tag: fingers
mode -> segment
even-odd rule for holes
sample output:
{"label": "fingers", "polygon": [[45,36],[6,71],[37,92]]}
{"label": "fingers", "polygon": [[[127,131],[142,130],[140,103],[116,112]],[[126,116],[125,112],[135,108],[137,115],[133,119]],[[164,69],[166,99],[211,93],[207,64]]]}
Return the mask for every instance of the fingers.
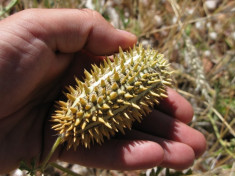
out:
{"label": "fingers", "polygon": [[[182,170],[187,168],[191,166],[192,165],[195,158],[195,155],[193,149],[189,145],[182,143],[165,139],[160,137],[138,131],[133,130],[127,133],[127,135],[123,136],[123,138],[131,140],[136,139],[136,140],[140,140],[140,139],[146,142],[151,141],[158,143],[162,148],[164,151],[164,157],[162,161],[158,166],[161,166],[171,168],[178,170]],[[152,154],[158,151],[151,150]]]}
{"label": "fingers", "polygon": [[127,134],[117,139],[113,139],[109,141],[105,141],[105,143],[101,146],[96,145],[91,147],[91,149],[86,149],[80,146],[77,151],[71,150],[67,151],[63,151],[58,159],[66,161],[70,163],[78,163],[90,167],[95,167],[108,169],[125,170],[133,170],[150,168],[156,166],[160,166],[167,167],[179,170],[185,169],[192,165],[195,158],[194,152],[192,148],[185,144],[173,141],[168,140],[137,131],[134,130],[127,132]]}
{"label": "fingers", "polygon": [[[158,108],[166,112],[167,110],[173,108],[173,110],[167,113],[174,116],[174,118],[162,112],[155,110],[147,117],[143,121],[140,125],[136,125],[136,129],[141,130],[139,131],[132,130],[125,135],[111,141],[107,141],[101,146],[95,146],[88,150],[79,148],[77,152],[69,151],[63,151],[59,158],[66,161],[83,164],[92,167],[97,167],[111,169],[119,169],[128,170],[149,168],[153,166],[159,166],[167,167],[179,170],[185,169],[192,165],[195,158],[201,155],[205,151],[206,145],[205,139],[201,133],[186,125],[185,123],[189,122],[192,118],[193,112],[191,105],[182,97],[169,88],[168,92],[169,98],[163,102],[166,105]],[[160,144],[161,148],[158,148]]]}
{"label": "fingers", "polygon": [[126,48],[132,46],[136,42],[136,38],[133,34],[113,28],[100,14],[94,11],[86,9],[85,10],[69,9],[30,9],[17,14],[12,18],[20,16],[20,20],[16,20],[18,24],[26,26],[24,27],[37,38],[41,39],[55,51],[58,51],[66,53],[76,52],[80,50],[85,47],[88,51],[96,55],[107,55],[117,51],[119,46]]}
{"label": "fingers", "polygon": [[[195,158],[201,155],[205,150],[206,144],[205,139],[202,134],[180,121],[182,119],[186,122],[190,121],[193,113],[190,104],[174,91],[169,89],[169,97],[165,104],[168,108],[172,108],[175,104],[175,111],[171,111],[169,114],[173,115],[174,118],[162,112],[155,110],[151,113],[149,117],[146,117],[140,125],[135,127],[141,131],[132,130],[125,135],[113,140],[107,141],[101,146],[92,146],[90,150],[87,150],[80,147],[77,152],[71,150],[67,152],[63,151],[59,158],[63,160],[84,165],[91,167],[97,167],[109,169],[122,169],[124,170],[141,169],[149,168],[155,166],[160,166],[167,167],[179,170],[185,169],[192,165]],[[187,108],[183,111],[182,106]],[[181,105],[177,103],[181,101]]]}
{"label": "fingers", "polygon": [[87,149],[80,147],[75,151],[72,149],[68,151],[63,151],[58,159],[66,161],[70,163],[78,163],[90,167],[121,170],[133,170],[150,168],[160,164],[164,158],[164,154],[163,150],[160,145],[154,142],[150,141],[134,140],[113,139],[106,142],[101,146],[97,145],[91,147],[91,149]]}
{"label": "fingers", "polygon": [[206,148],[206,141],[204,137],[201,133],[196,130],[177,120],[159,111],[154,110],[149,116],[149,117],[144,118],[144,119],[141,124],[137,126],[137,130],[138,129],[149,134],[163,138],[173,141],[179,142],[187,145],[191,147],[193,150],[196,157],[200,156],[205,150]]}
{"label": "fingers", "polygon": [[193,149],[189,146],[183,143],[181,143],[173,141],[169,141],[164,139],[158,138],[156,138],[156,142],[157,142],[161,145],[164,150],[164,157],[163,162],[159,165],[163,167],[172,168],[178,170],[183,170],[189,168],[193,163],[195,159],[195,157]]}
{"label": "fingers", "polygon": [[170,88],[167,89],[168,97],[168,98],[161,100],[159,105],[157,105],[157,109],[179,120],[187,124],[188,123],[192,120],[193,114],[193,109],[189,102],[184,98],[180,95],[174,90]]}
{"label": "fingers", "polygon": [[[79,147],[77,153],[71,150],[67,152],[63,151],[59,159],[75,163],[79,163],[91,167],[97,167],[109,169],[120,169],[127,170],[148,168],[159,165],[165,167],[173,168],[179,170],[187,168],[193,164],[194,159],[202,154],[205,150],[206,144],[205,139],[202,134],[186,125],[185,123],[191,120],[193,112],[190,104],[173,90],[169,89],[169,98],[164,102],[167,107],[160,107],[162,110],[167,112],[167,108],[171,109],[172,107],[176,108],[168,114],[174,115],[174,118],[161,112],[156,110],[151,113],[150,116],[145,118],[141,124],[136,127],[139,131],[132,130],[118,139],[107,141],[101,146],[92,146],[90,151]],[[183,119],[184,123],[179,121]],[[185,107],[184,112],[182,107]]]}

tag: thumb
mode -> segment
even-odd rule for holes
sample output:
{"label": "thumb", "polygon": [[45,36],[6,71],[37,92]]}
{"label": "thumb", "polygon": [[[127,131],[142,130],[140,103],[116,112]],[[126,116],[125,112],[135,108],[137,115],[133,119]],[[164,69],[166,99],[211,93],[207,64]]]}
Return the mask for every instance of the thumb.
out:
{"label": "thumb", "polygon": [[120,46],[125,49],[131,46],[136,43],[136,36],[128,32],[116,29],[112,26],[97,12],[92,10],[86,9],[81,10],[75,9],[29,9],[17,14],[21,16],[22,22],[27,22],[25,26],[33,35],[42,40],[54,51],[59,51],[63,53],[69,53],[76,52],[84,48],[93,54],[98,55],[107,55],[117,51],[118,47]]}

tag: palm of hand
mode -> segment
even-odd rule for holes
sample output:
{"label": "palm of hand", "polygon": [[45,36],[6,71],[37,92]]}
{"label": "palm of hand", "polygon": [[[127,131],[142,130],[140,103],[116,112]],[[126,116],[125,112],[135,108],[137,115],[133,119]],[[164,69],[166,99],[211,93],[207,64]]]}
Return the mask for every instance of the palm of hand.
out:
{"label": "palm of hand", "polygon": [[[39,41],[32,44],[26,42],[30,41],[32,36],[27,36],[25,31],[23,30],[19,32],[21,36],[5,33],[4,37],[11,38],[22,44],[7,48],[3,54],[2,58],[12,58],[12,60],[6,60],[2,59],[0,63],[1,73],[1,82],[0,95],[1,99],[0,118],[1,121],[0,126],[0,138],[1,144],[0,153],[1,157],[0,162],[0,169],[15,167],[19,160],[26,160],[31,159],[36,156],[39,157],[44,147],[44,133],[47,137],[51,132],[47,129],[45,129],[45,124],[49,115],[50,117],[50,110],[59,91],[67,79],[66,76],[66,70],[68,67],[75,54],[57,54],[49,47]],[[78,64],[82,68],[84,64]],[[29,53],[28,47],[31,48]],[[37,48],[43,48],[40,50]]]}
{"label": "palm of hand", "polygon": [[[0,106],[0,139],[1,143],[0,152],[0,171],[3,172],[11,170],[18,165],[20,160],[30,160],[35,157],[45,157],[56,137],[50,129],[49,119],[53,105],[64,85],[73,84],[73,76],[82,74],[84,67],[88,67],[93,62],[97,62],[85,52],[81,51],[86,42],[86,49],[97,54],[106,54],[114,52],[120,45],[125,47],[133,44],[135,40],[113,44],[113,48],[101,53],[92,48],[96,47],[99,40],[105,38],[102,34],[96,34],[95,30],[97,27],[93,24],[93,31],[89,38],[95,38],[93,44],[89,44],[87,34],[85,39],[80,39],[72,44],[65,42],[70,38],[73,42],[74,35],[69,36],[71,31],[66,31],[68,38],[64,37],[57,39],[52,33],[46,32],[43,23],[29,23],[24,15],[23,20],[16,23],[11,23],[11,20],[5,20],[1,24],[9,27],[10,31],[4,29],[1,31],[2,47],[0,55],[0,95],[1,99]],[[61,148],[55,154],[53,159],[60,159],[72,162],[77,162],[92,167],[99,167],[111,169],[136,169],[149,167],[159,165],[180,169],[187,167],[192,164],[195,157],[200,155],[204,151],[205,145],[205,141],[201,134],[187,126],[182,122],[188,123],[192,117],[192,110],[190,105],[181,97],[172,90],[169,90],[169,98],[159,107],[162,112],[158,111],[154,111],[141,125],[136,125],[136,129],[119,138],[113,139],[100,146],[95,145],[90,151],[81,147],[77,152],[71,151],[66,151]],[[106,22],[98,16],[99,21],[114,33],[112,28],[106,24]],[[195,140],[188,139],[189,134],[196,136]],[[181,157],[182,153],[187,153],[183,160]],[[106,41],[108,46],[112,41]],[[187,134],[182,134],[186,131],[190,132]],[[83,36],[81,31],[79,37]],[[168,112],[168,108],[173,110]],[[202,144],[198,145],[199,140]],[[58,19],[58,23],[62,21]]]}

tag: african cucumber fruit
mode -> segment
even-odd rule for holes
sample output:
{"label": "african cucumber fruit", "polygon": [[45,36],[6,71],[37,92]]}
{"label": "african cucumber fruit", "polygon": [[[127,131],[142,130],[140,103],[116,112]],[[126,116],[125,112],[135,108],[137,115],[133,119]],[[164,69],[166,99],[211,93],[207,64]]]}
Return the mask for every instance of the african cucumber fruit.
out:
{"label": "african cucumber fruit", "polygon": [[112,61],[109,59],[104,60],[100,66],[92,65],[92,69],[90,73],[86,70],[84,71],[85,77],[84,81],[80,81],[76,77],[77,87],[68,86],[67,101],[58,101],[58,108],[52,116],[52,120],[54,124],[52,128],[57,131],[61,135],[63,135],[63,141],[66,141],[68,149],[73,146],[75,150],[79,144],[89,148],[91,144],[96,142],[100,144],[104,143],[104,138],[109,138],[117,132],[121,131],[123,134],[125,128],[131,129],[133,122],[136,121],[140,122],[142,118],[152,111],[152,107],[159,102],[160,98],[167,98],[166,87],[172,85],[171,73],[168,62],[163,55],[152,49],[145,49],[140,45],[123,52],[121,48],[119,49],[119,53],[115,55]]}

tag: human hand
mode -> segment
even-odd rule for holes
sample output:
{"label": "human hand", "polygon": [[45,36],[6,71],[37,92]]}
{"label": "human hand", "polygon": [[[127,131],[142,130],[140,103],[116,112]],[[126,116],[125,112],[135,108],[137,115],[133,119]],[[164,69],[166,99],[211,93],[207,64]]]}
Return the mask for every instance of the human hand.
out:
{"label": "human hand", "polygon": [[[0,173],[5,173],[17,167],[21,160],[28,161],[36,157],[44,158],[49,151],[56,137],[54,131],[50,130],[51,125],[49,121],[54,101],[58,99],[61,91],[65,85],[73,84],[73,75],[82,75],[83,69],[92,63],[96,63],[100,61],[98,56],[108,55],[117,51],[118,47],[127,48],[136,42],[136,37],[126,32],[115,29],[110,25],[96,12],[88,10],[74,10],[68,9],[54,10],[33,9],[23,11],[0,21],[0,99]],[[189,168],[195,158],[201,155],[205,149],[205,140],[202,134],[186,125],[192,119],[193,111],[189,103],[172,89],[168,89],[169,97],[160,104],[158,110],[154,110],[140,125],[136,125],[134,130],[130,131],[124,136],[119,136],[106,142],[101,146],[95,145],[88,149],[80,147],[75,152],[72,148],[67,152],[62,145],[58,148],[51,160],[58,159],[91,167],[126,170],[147,168],[159,165],[179,169]]]}

